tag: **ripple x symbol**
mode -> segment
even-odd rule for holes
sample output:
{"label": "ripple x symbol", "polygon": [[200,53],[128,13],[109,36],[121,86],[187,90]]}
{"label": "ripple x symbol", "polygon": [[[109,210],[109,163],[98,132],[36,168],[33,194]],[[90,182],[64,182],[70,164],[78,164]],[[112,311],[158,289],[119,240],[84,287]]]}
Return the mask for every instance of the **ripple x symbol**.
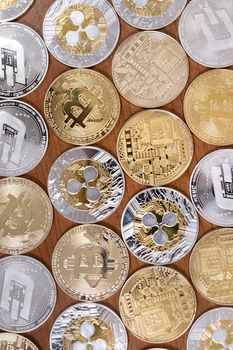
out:
{"label": "ripple x symbol", "polygon": [[84,323],[82,323],[80,327],[80,335],[86,339],[88,341],[82,342],[77,342],[73,344],[72,349],[73,350],[85,350],[89,349],[90,345],[93,350],[107,350],[108,346],[107,342],[104,340],[99,338],[95,340],[91,340],[95,334],[96,331],[94,326],[92,323],[86,322]]}
{"label": "ripple x symbol", "polygon": [[233,343],[231,344],[227,344],[226,341],[228,336],[227,332],[228,333],[225,329],[220,328],[215,331],[212,337],[213,340],[216,344],[223,345],[223,348],[221,349],[229,350],[233,350]]}

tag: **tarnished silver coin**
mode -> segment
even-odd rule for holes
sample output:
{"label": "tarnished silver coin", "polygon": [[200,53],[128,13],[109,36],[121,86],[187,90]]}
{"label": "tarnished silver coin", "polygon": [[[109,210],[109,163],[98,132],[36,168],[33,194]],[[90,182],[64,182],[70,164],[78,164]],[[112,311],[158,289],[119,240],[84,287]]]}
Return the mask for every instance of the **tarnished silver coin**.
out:
{"label": "tarnished silver coin", "polygon": [[164,27],[168,25],[177,19],[182,12],[188,0],[167,0],[163,1],[159,0],[111,0],[117,12],[121,18],[129,24],[137,28],[145,30],[149,30],[158,29]]}
{"label": "tarnished silver coin", "polygon": [[79,223],[95,223],[105,219],[113,213],[119,205],[123,197],[125,189],[125,182],[123,172],[118,163],[113,156],[104,150],[96,147],[79,147],[71,149],[62,154],[54,163],[50,171],[48,179],[48,192],[51,200],[55,208],[66,218]]}
{"label": "tarnished silver coin", "polygon": [[144,190],[140,192],[130,200],[123,213],[121,225],[122,235],[125,242],[129,250],[139,259],[147,263],[158,265],[170,264],[184,257],[192,248],[196,241],[199,228],[199,220],[195,209],[191,202],[182,194],[176,190],[164,187],[157,187]]}
{"label": "tarnished silver coin", "polygon": [[32,5],[33,1],[34,0],[1,0],[0,3],[0,22],[4,21],[10,21],[15,19],[19,17],[28,10],[28,8]]}
{"label": "tarnished silver coin", "polygon": [[127,346],[128,342],[126,330],[120,318],[110,309],[100,304],[88,303],[80,303],[70,307],[61,313],[57,319],[51,331],[50,340],[50,346],[51,350],[61,350],[65,349],[80,350],[85,350],[89,348],[99,350],[127,350]]}
{"label": "tarnished silver coin", "polygon": [[0,261],[0,288],[1,292],[0,299],[0,329],[11,332],[20,333],[28,332],[38,327],[46,321],[53,311],[56,301],[56,287],[55,282],[51,274],[45,266],[37,260],[27,256],[12,256],[3,258]]}
{"label": "tarnished silver coin", "polygon": [[18,23],[4,23],[0,25],[0,50],[1,54],[0,67],[0,98],[10,99],[22,97],[30,93],[40,85],[46,75],[48,67],[48,53],[45,45],[41,37],[33,30],[28,26]]}
{"label": "tarnished silver coin", "polygon": [[[226,350],[233,350],[233,308],[222,307],[214,309],[208,311],[199,317],[193,325],[189,333],[187,341],[187,350],[213,350],[217,349]],[[219,287],[221,288],[221,284]]]}
{"label": "tarnished silver coin", "polygon": [[8,100],[4,101],[0,101],[0,176],[17,176],[25,174],[34,168],[42,159],[47,149],[48,143],[48,133],[46,124],[41,116],[32,106],[20,101]]}
{"label": "tarnished silver coin", "polygon": [[222,149],[213,152],[207,155],[198,163],[193,172],[190,181],[190,194],[193,202],[200,215],[210,222],[216,225],[226,227],[233,227],[233,149]]}
{"label": "tarnished silver coin", "polygon": [[181,17],[179,25],[179,34],[182,45],[190,57],[201,65],[213,68],[222,68],[227,67],[233,64],[233,0],[192,0],[185,9]]}
{"label": "tarnished silver coin", "polygon": [[113,51],[118,41],[119,37],[120,29],[118,17],[113,8],[107,0],[56,0],[49,9],[45,17],[43,25],[43,33],[45,42],[49,50],[54,57],[62,63],[72,67],[91,67],[105,60]]}

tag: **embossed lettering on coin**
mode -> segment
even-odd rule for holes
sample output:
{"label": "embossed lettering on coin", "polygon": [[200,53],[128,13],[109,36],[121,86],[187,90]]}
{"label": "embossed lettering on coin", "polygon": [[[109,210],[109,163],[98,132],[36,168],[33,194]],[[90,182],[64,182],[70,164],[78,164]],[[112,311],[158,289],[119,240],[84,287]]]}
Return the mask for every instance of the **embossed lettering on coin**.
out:
{"label": "embossed lettering on coin", "polygon": [[1,0],[0,3],[0,22],[3,21],[10,21],[15,19],[22,15],[23,13],[27,11],[28,8],[32,5],[33,1],[34,0]]}
{"label": "embossed lettering on coin", "polygon": [[31,341],[26,338],[22,336],[17,334],[7,333],[0,333],[0,349],[3,350],[38,350],[38,349]]}

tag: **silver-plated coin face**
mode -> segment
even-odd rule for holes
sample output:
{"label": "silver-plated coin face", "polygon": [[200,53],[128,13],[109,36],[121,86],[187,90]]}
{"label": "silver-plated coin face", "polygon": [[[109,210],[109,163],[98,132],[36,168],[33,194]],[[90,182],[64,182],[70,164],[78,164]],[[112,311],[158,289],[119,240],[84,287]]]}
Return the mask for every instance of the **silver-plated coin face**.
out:
{"label": "silver-plated coin face", "polygon": [[127,350],[127,345],[128,343],[126,330],[120,318],[110,309],[100,304],[88,303],[80,303],[70,307],[60,314],[55,323],[52,329],[50,337],[50,346],[51,350],[60,350],[67,349],[78,350],[90,348],[101,350]]}
{"label": "silver-plated coin face", "polygon": [[121,18],[129,24],[137,28],[144,30],[149,30],[158,29],[164,27],[168,25],[177,19],[182,12],[188,0],[167,0],[163,1],[155,0],[113,0],[113,5]]}
{"label": "silver-plated coin face", "polygon": [[68,150],[57,159],[51,168],[48,179],[48,192],[51,200],[55,208],[65,217],[75,222],[82,223],[95,223],[105,219],[115,211],[119,205],[123,197],[125,189],[125,182],[123,172],[118,163],[113,156],[101,148],[90,147],[79,147]]}
{"label": "silver-plated coin face", "polygon": [[15,19],[19,17],[24,13],[26,12],[28,8],[32,5],[33,1],[34,0],[1,0],[0,3],[0,22],[10,21]]}
{"label": "silver-plated coin face", "polygon": [[217,349],[226,350],[233,350],[233,308],[222,307],[214,309],[208,311],[198,318],[192,327],[189,333],[187,341],[187,350],[206,350],[208,349],[213,350]]}
{"label": "silver-plated coin face", "polygon": [[103,61],[111,54],[115,47],[119,38],[120,28],[118,18],[114,10],[107,0],[56,0],[49,9],[45,17],[43,27],[44,40],[49,50],[54,57],[61,62],[71,67],[91,67]]}
{"label": "silver-plated coin face", "polygon": [[212,68],[222,68],[227,67],[233,64],[233,0],[192,0],[185,9],[181,17],[179,25],[179,34],[182,45],[191,58],[200,64]]}
{"label": "silver-plated coin face", "polygon": [[1,53],[0,68],[0,98],[9,99],[22,97],[30,93],[38,87],[45,77],[48,67],[48,54],[46,46],[40,36],[28,26],[18,23],[4,23],[0,25],[0,49]]}
{"label": "silver-plated coin face", "polygon": [[56,301],[56,287],[55,282],[51,274],[45,266],[37,260],[27,256],[10,256],[12,257],[1,258],[0,263],[0,329],[11,332],[20,333],[28,332],[38,327],[46,321],[53,311]]}
{"label": "silver-plated coin face", "polygon": [[221,149],[223,150],[218,150],[207,155],[198,163],[193,172],[190,181],[190,194],[193,202],[200,215],[210,222],[216,225],[226,227],[233,227],[233,149]]}
{"label": "silver-plated coin face", "polygon": [[139,259],[147,263],[158,265],[170,264],[184,257],[192,248],[196,241],[199,228],[199,223],[197,214],[195,209],[191,202],[182,194],[176,190],[164,187],[157,187],[144,190],[140,192],[130,200],[124,211],[121,224],[122,236],[129,250]]}
{"label": "silver-plated coin face", "polygon": [[5,101],[0,101],[0,176],[18,176],[26,173],[33,169],[42,159],[47,149],[48,143],[48,133],[46,125],[42,117],[34,108],[27,104],[20,101],[7,100]]}

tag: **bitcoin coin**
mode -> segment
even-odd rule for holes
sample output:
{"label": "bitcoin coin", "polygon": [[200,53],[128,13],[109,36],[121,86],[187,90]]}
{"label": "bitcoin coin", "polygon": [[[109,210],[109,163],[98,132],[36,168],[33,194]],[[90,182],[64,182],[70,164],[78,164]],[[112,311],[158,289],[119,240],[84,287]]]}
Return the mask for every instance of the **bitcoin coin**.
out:
{"label": "bitcoin coin", "polygon": [[139,259],[147,263],[158,265],[170,264],[184,257],[192,248],[196,241],[199,229],[199,223],[197,214],[195,209],[191,202],[184,195],[177,191],[169,188],[161,187],[157,187],[144,190],[140,192],[130,200],[123,213],[121,224],[121,230],[123,238],[129,250]]}
{"label": "bitcoin coin", "polygon": [[185,277],[169,267],[156,267],[147,267],[138,271],[131,276],[124,286],[121,292],[119,304],[121,317],[128,330],[135,336],[143,341],[153,343],[165,343],[173,340],[182,335],[190,326],[195,316],[197,304],[195,294],[191,285]]}
{"label": "bitcoin coin", "polygon": [[56,0],[49,9],[45,16],[43,27],[44,39],[49,50],[54,57],[61,62],[71,67],[84,68],[93,66],[105,60],[113,51],[119,39],[120,27],[117,15],[112,7],[107,0],[69,0],[65,1],[61,0]]}
{"label": "bitcoin coin", "polygon": [[38,349],[31,341],[24,337],[20,335],[9,333],[0,333],[0,349],[3,350],[38,350]]}
{"label": "bitcoin coin", "polygon": [[121,202],[125,189],[125,182],[123,172],[114,157],[104,150],[96,147],[79,147],[68,150],[57,159],[50,170],[48,181],[48,192],[51,200],[55,208],[66,218],[79,223],[95,223],[105,219],[115,211]]}
{"label": "bitcoin coin", "polygon": [[203,141],[207,143],[221,146],[233,144],[233,117],[232,113],[233,107],[233,71],[225,69],[215,69],[217,70],[212,70],[205,73],[196,78],[189,87],[185,96],[184,105],[184,111],[186,122],[193,133]]}
{"label": "bitcoin coin", "polygon": [[[223,308],[218,308],[208,311],[199,317],[193,325],[189,333],[187,341],[187,350],[229,350],[233,349],[233,308],[221,307]],[[222,287],[219,285],[220,289]]]}
{"label": "bitcoin coin", "polygon": [[93,348],[93,349],[114,350],[127,350],[127,345],[128,343],[126,330],[120,318],[111,310],[105,306],[99,304],[87,303],[80,303],[70,307],[61,313],[55,322],[50,335],[50,346],[51,350],[59,350],[68,349],[77,350]]}
{"label": "bitcoin coin", "polygon": [[159,29],[168,25],[177,19],[183,10],[188,0],[122,0],[112,0],[113,4],[117,12],[121,18],[129,24],[137,28],[145,30]]}
{"label": "bitcoin coin", "polygon": [[1,290],[0,303],[0,329],[11,332],[22,333],[31,331],[43,324],[50,316],[54,308],[56,301],[56,286],[51,274],[45,266],[37,260],[27,256],[12,256],[10,257],[2,258],[0,261],[0,286]]}
{"label": "bitcoin coin", "polygon": [[194,150],[193,141],[191,134],[185,123],[175,115],[165,110],[146,110],[138,113],[129,119],[122,128],[118,137],[117,146],[118,159],[125,172],[135,181],[144,185],[159,186],[167,184],[179,178],[188,168],[192,159]]}
{"label": "bitcoin coin", "polygon": [[7,99],[20,98],[34,91],[41,83],[44,79],[48,68],[48,53],[44,42],[38,34],[28,26],[18,23],[2,23],[0,26],[0,50],[1,54],[0,67],[0,98]]}
{"label": "bitcoin coin", "polygon": [[0,5],[0,22],[3,21],[10,21],[15,19],[19,17],[28,10],[28,8],[32,5],[33,1],[34,0],[1,0]]}
{"label": "bitcoin coin", "polygon": [[0,176],[17,176],[22,175],[30,171],[37,166],[44,156],[48,145],[48,133],[46,125],[41,115],[34,108],[27,104],[20,101],[0,101]]}
{"label": "bitcoin coin", "polygon": [[0,252],[7,254],[23,254],[32,250],[39,246],[46,238],[51,228],[53,219],[53,213],[51,204],[48,197],[41,187],[31,181],[21,178],[7,178],[0,180]]}
{"label": "bitcoin coin", "polygon": [[222,68],[227,67],[233,64],[233,4],[232,0],[205,0],[201,1],[197,0],[191,0],[182,14],[179,25],[179,34],[182,45],[189,56],[199,64],[212,68]]}
{"label": "bitcoin coin", "polygon": [[190,195],[195,206],[200,215],[210,222],[219,226],[228,227],[233,227],[233,149],[221,149],[213,152],[205,156],[196,166],[192,174],[190,182]]}
{"label": "bitcoin coin", "polygon": [[85,145],[94,143],[100,140],[110,133],[116,124],[118,120],[120,112],[120,100],[117,92],[111,81],[101,74],[92,70],[86,69],[76,69],[64,73],[53,82],[48,91],[45,100],[45,115],[50,126],[57,136],[70,143],[78,145]]}
{"label": "bitcoin coin", "polygon": [[147,108],[153,108],[165,105],[174,100],[182,91],[187,83],[189,72],[189,66],[188,59],[183,49],[177,41],[171,37],[161,32],[155,31],[150,31],[146,32],[140,32],[133,35],[126,39],[118,48],[114,56],[112,64],[112,74],[115,85],[122,96],[131,103],[135,105]]}

